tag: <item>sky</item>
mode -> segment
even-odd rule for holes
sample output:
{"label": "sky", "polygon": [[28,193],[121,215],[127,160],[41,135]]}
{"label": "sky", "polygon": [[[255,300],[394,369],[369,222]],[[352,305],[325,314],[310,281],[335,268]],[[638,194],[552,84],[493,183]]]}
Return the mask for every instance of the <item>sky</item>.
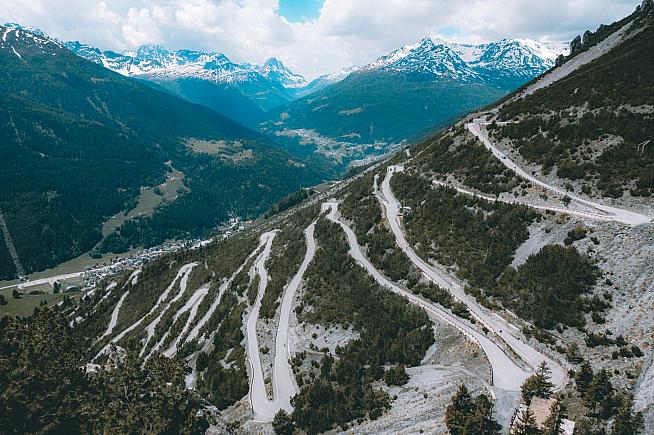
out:
{"label": "sky", "polygon": [[600,23],[610,23],[631,13],[642,0],[0,0],[0,22],[16,22],[26,26],[35,26],[62,40],[77,40],[100,48],[118,51],[131,50],[143,44],[159,44],[169,49],[191,49],[222,52],[235,62],[263,63],[268,57],[277,57],[292,69],[310,79],[319,75],[337,71],[346,66],[365,64],[401,46],[415,43],[427,35],[458,42],[486,42],[508,37],[528,38],[556,42],[568,41],[588,28],[594,31]]}

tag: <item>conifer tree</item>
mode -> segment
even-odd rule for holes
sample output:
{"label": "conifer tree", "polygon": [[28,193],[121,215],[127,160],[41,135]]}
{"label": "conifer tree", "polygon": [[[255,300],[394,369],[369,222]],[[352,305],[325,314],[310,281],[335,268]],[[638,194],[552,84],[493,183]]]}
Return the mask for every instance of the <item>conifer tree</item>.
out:
{"label": "conifer tree", "polygon": [[464,434],[468,419],[473,415],[474,409],[472,398],[466,386],[462,384],[456,393],[452,398],[452,403],[447,407],[445,419],[446,424],[449,430],[452,435]]}
{"label": "conifer tree", "polygon": [[598,409],[604,413],[609,411],[613,402],[614,390],[610,380],[609,373],[603,369],[596,374],[594,376],[582,398],[591,409],[593,413],[598,412]]}
{"label": "conifer tree", "polygon": [[594,374],[591,367],[590,362],[585,361],[581,364],[580,371],[576,373],[575,378],[577,389],[582,395],[585,393],[590,383],[592,382]]}
{"label": "conifer tree", "polygon": [[514,426],[513,435],[540,435],[541,433],[536,424],[535,416],[531,410],[527,408],[520,414],[517,421]]}
{"label": "conifer tree", "polygon": [[272,425],[274,430],[276,434],[283,435],[291,435],[294,430],[294,424],[291,418],[287,412],[283,410],[278,411],[273,420]]}
{"label": "conifer tree", "polygon": [[557,435],[561,433],[561,417],[563,410],[562,404],[560,399],[557,399],[550,408],[550,413],[548,417],[544,423],[543,435]]}
{"label": "conifer tree", "polygon": [[538,368],[535,374],[526,379],[521,388],[521,392],[524,402],[528,405],[530,404],[533,397],[549,398],[551,396],[554,386],[550,380],[551,378],[551,371],[545,362],[543,361]]}

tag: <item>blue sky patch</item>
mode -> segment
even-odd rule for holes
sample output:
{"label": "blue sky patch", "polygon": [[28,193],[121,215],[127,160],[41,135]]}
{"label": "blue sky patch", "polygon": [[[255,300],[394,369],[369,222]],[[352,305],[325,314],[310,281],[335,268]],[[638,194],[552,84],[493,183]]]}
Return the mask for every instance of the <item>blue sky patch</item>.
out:
{"label": "blue sky patch", "polygon": [[318,17],[320,9],[325,1],[323,0],[280,0],[279,5],[279,14],[291,22],[304,22]]}

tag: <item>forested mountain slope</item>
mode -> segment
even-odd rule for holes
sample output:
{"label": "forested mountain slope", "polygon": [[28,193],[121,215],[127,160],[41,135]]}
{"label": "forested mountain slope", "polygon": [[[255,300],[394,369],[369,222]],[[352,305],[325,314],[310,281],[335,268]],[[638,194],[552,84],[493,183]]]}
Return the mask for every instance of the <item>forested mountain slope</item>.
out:
{"label": "forested mountain slope", "polygon": [[[552,85],[507,102],[501,106],[497,119],[509,123],[494,130],[492,136],[505,148],[517,151],[522,159],[546,176],[551,173],[568,185],[589,195],[619,198],[625,194],[635,197],[651,197],[654,186],[654,148],[651,143],[654,136],[654,76],[650,73],[654,67],[654,27],[641,25],[647,17],[635,16],[614,27],[626,29],[618,45],[570,72]],[[601,28],[596,34],[585,34],[578,51],[587,51],[611,34]],[[574,65],[585,53],[573,52],[567,62]]]}
{"label": "forested mountain slope", "polygon": [[[68,300],[53,310],[45,306],[27,323],[12,319],[0,322],[0,338],[7,359],[18,363],[0,365],[10,385],[0,393],[1,427],[19,431],[36,421],[51,428],[108,427],[95,403],[85,407],[71,406],[69,401],[31,397],[30,382],[41,382],[60,397],[98,397],[115,418],[108,422],[121,429],[126,421],[171,431],[212,426],[209,433],[302,432],[395,433],[505,433],[519,404],[553,397],[560,406],[547,425],[557,426],[563,417],[576,423],[575,434],[632,434],[653,432],[651,362],[654,325],[654,213],[647,197],[626,197],[620,202],[582,192],[568,192],[497,148],[490,121],[513,103],[500,105],[477,112],[413,147],[388,158],[280,213],[272,214],[244,232],[201,248],[165,256],[128,274],[110,278],[78,300]],[[135,407],[144,387],[138,382],[123,398],[117,392],[123,377],[147,375],[152,380],[146,408]],[[631,17],[637,38],[653,26],[649,1]],[[50,351],[36,352],[51,370],[33,371],[34,342]],[[611,88],[596,88],[596,96],[607,102]],[[543,89],[549,93],[566,84],[564,77]],[[46,345],[64,337],[60,350]],[[52,375],[71,382],[52,385]],[[188,367],[183,383],[179,367]],[[89,362],[86,372],[75,369]],[[580,105],[590,105],[592,94]],[[197,406],[198,396],[208,402]]]}
{"label": "forested mountain slope", "polygon": [[556,56],[566,49],[528,40],[508,39],[481,45],[456,44],[427,37],[416,44],[400,48],[367,65],[356,67],[342,75],[336,74],[335,83],[307,96],[284,105],[268,113],[261,125],[262,131],[274,136],[297,152],[321,154],[336,162],[348,162],[385,153],[395,145],[414,137],[426,134],[429,129],[438,129],[450,124],[466,112],[494,101],[553,66]]}
{"label": "forested mountain slope", "polygon": [[268,110],[311,92],[304,78],[288,68],[278,59],[270,58],[262,65],[232,62],[224,53],[184,50],[170,51],[160,46],[144,45],[132,52],[117,53],[110,50],[104,51],[77,41],[64,42],[65,46],[77,55],[124,75],[141,79],[159,85],[174,94],[196,103],[205,105],[226,116],[248,126],[253,126]]}
{"label": "forested mountain slope", "polygon": [[[0,44],[1,136],[2,158],[0,162],[0,206],[23,267],[29,272],[49,267],[87,251],[100,241],[102,220],[135,206],[142,186],[158,186],[171,170],[165,162],[185,174],[185,189],[173,195],[179,198],[156,211],[153,217],[133,222],[119,245],[152,245],[169,238],[205,232],[232,214],[255,216],[284,195],[321,180],[320,172],[294,159],[264,137],[204,107],[192,104],[115,73],[74,55],[55,41],[20,30],[2,27]],[[3,260],[0,277],[7,278],[13,275],[11,263]]]}

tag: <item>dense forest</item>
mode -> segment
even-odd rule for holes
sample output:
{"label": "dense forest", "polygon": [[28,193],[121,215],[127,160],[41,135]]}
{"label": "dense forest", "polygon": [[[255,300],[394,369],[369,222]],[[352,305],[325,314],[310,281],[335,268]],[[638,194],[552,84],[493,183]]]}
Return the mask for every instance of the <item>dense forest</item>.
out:
{"label": "dense forest", "polygon": [[[7,43],[0,51],[0,106],[0,150],[4,158],[0,161],[0,204],[20,258],[28,272],[49,267],[88,251],[101,240],[101,225],[104,220],[134,206],[141,186],[155,186],[165,181],[167,161],[186,175],[185,182],[190,191],[159,208],[152,216],[129,221],[110,242],[124,251],[129,246],[152,246],[166,239],[201,235],[227,219],[231,213],[248,218],[257,217],[282,197],[304,186],[313,185],[330,175],[327,168],[300,163],[268,139],[202,106],[195,105],[120,75],[79,57],[51,41],[20,31],[7,33]],[[184,140],[191,139],[237,141],[252,153],[252,158],[237,160],[198,153],[186,147]],[[11,51],[12,46],[21,54],[20,58]]]}
{"label": "dense forest", "polygon": [[552,330],[557,324],[581,327],[585,325],[584,313],[588,311],[602,310],[608,307],[607,302],[597,298],[584,297],[597,281],[599,270],[587,257],[580,255],[573,246],[547,245],[537,253],[527,258],[526,262],[515,269],[507,268],[499,280],[498,284],[490,289],[490,293],[499,297],[504,306],[513,310],[522,317],[533,321],[536,326]]}
{"label": "dense forest", "polygon": [[45,308],[26,321],[6,316],[0,319],[0,430],[4,433],[90,433],[109,432],[122,433],[133,432],[135,428],[150,433],[201,433],[209,426],[205,416],[199,412],[203,404],[197,393],[187,390],[184,383],[185,365],[180,359],[155,356],[146,362],[136,357],[134,349],[129,349],[126,355],[113,361],[113,367],[85,371],[87,343],[70,328],[68,319],[56,309]]}

